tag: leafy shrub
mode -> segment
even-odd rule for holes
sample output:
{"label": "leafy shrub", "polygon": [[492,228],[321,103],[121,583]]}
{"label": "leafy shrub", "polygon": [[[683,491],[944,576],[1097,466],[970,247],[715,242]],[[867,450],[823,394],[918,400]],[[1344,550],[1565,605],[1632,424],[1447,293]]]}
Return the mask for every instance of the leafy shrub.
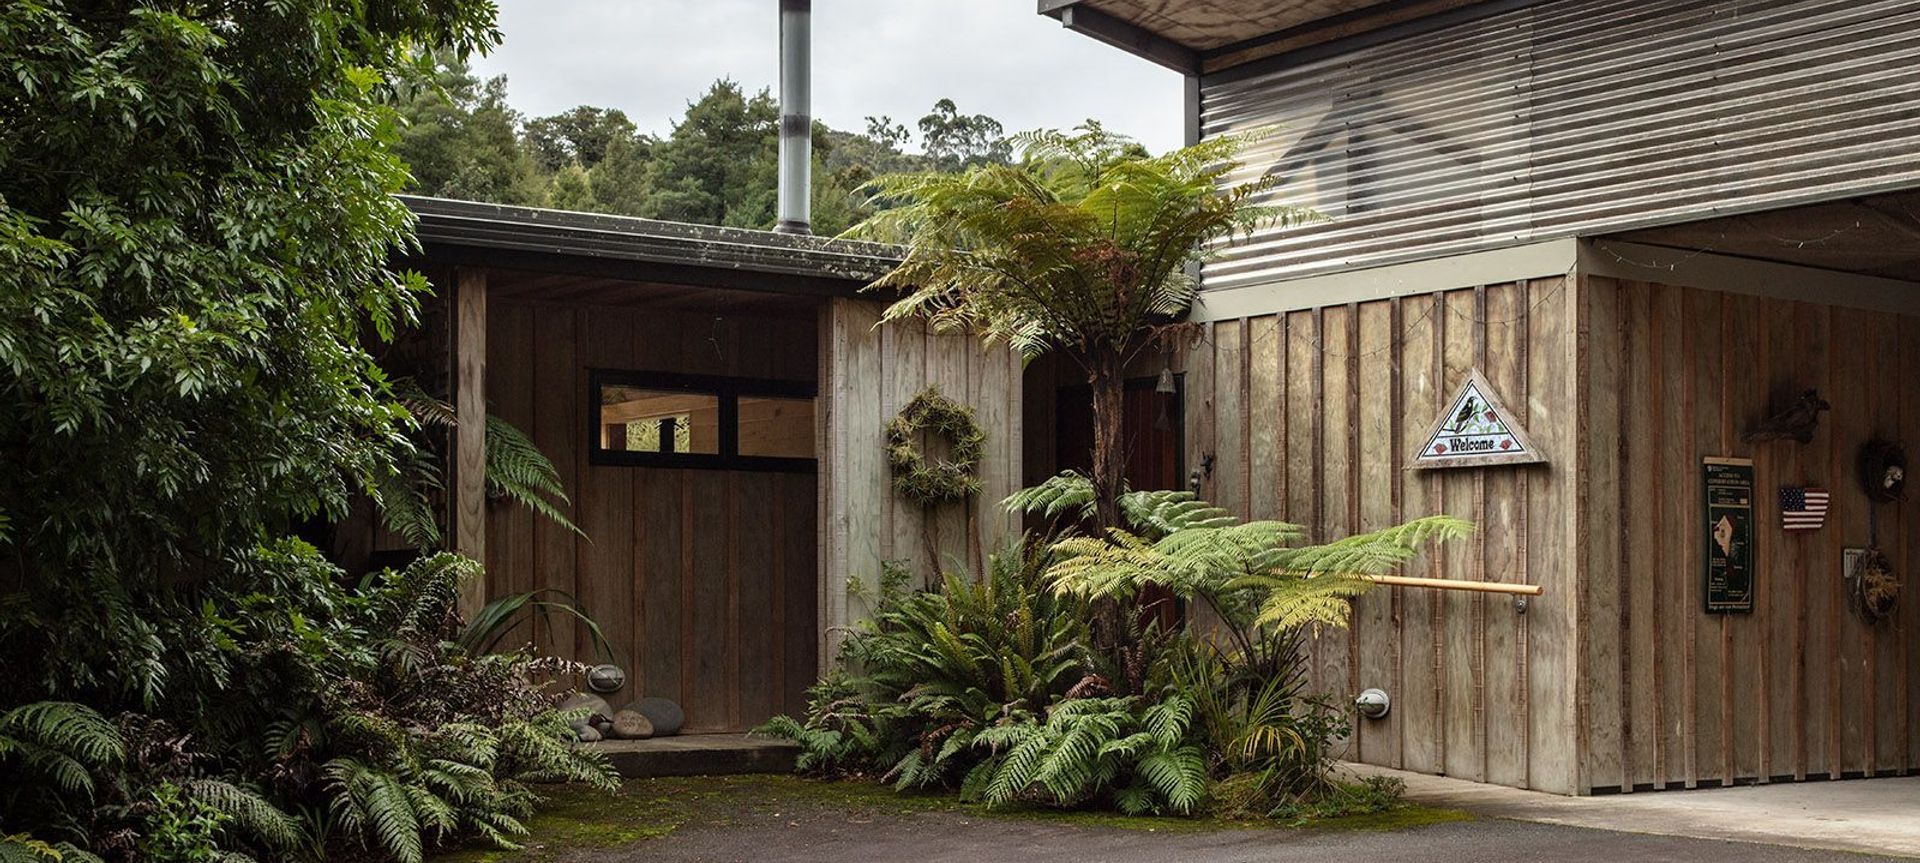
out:
{"label": "leafy shrub", "polygon": [[961,793],[993,804],[1019,800],[1068,807],[1110,798],[1112,806],[1127,814],[1163,813],[1191,814],[1206,792],[1208,773],[1204,750],[1190,742],[1188,732],[1195,703],[1188,697],[1177,693],[1145,708],[1137,698],[1088,698],[1059,700],[1041,722],[1030,716],[1016,716],[978,734],[976,745],[988,747],[993,754],[970,773]]}
{"label": "leafy shrub", "polygon": [[[1321,545],[1308,544],[1302,527],[1275,521],[1246,522],[1186,492],[1127,492],[1117,501],[1130,529],[1111,529],[1102,537],[1071,535],[995,555],[988,577],[977,583],[949,574],[934,591],[905,592],[908,573],[888,571],[875,614],[846,640],[841,668],[813,688],[806,718],[778,717],[761,730],[800,742],[802,771],[879,777],[901,788],[944,787],[989,804],[1110,807],[1128,813],[1189,814],[1204,807],[1229,816],[1298,818],[1352,807],[1329,771],[1350,728],[1345,710],[1308,690],[1301,644],[1316,628],[1345,626],[1351,598],[1372,587],[1367,575],[1389,572],[1430,542],[1467,535],[1471,526],[1452,518],[1430,518]],[[1089,481],[1069,472],[1009,498],[1010,510],[1051,517],[1092,515],[1094,492]],[[1190,612],[1170,629],[1141,605],[1151,591],[1212,612],[1208,623]]]}
{"label": "leafy shrub", "polygon": [[950,574],[932,591],[906,590],[907,574],[896,566],[887,568],[874,615],[849,636],[842,649],[844,671],[831,674],[810,690],[810,710],[804,721],[778,716],[760,730],[802,743],[801,769],[812,772],[879,776],[903,789],[954,785],[985,755],[972,748],[977,733],[1010,714],[1035,714],[1077,680],[1085,666],[1084,627],[1071,601],[1054,595],[1041,584],[1045,555],[1017,545],[990,557],[988,575],[978,583]]}
{"label": "leafy shrub", "polygon": [[[320,859],[349,847],[382,859],[418,862],[435,843],[472,833],[512,848],[536,802],[533,783],[563,781],[612,787],[614,774],[600,756],[575,746],[567,717],[536,681],[575,668],[523,652],[473,655],[457,646],[459,584],[477,568],[457,555],[435,555],[401,570],[375,573],[354,591],[336,585],[304,597],[254,594],[241,603],[245,614],[220,619],[216,668],[233,687],[189,701],[208,712],[162,720],[129,712],[116,725],[79,703],[36,702],[0,714],[0,788],[9,788],[0,828],[30,827],[39,838],[91,849],[109,860]],[[313,550],[295,543],[254,556],[241,569],[261,572],[326,565]]]}

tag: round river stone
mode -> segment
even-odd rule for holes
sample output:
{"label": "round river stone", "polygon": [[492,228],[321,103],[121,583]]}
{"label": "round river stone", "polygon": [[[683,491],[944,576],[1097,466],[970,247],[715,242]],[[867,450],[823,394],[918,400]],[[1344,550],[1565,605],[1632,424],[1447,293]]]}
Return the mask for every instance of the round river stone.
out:
{"label": "round river stone", "polygon": [[630,708],[642,714],[652,723],[653,733],[657,736],[666,736],[677,734],[685,722],[685,716],[681,707],[672,700],[660,697],[645,697],[634,703]]}
{"label": "round river stone", "polygon": [[654,730],[652,723],[642,714],[634,710],[627,709],[617,712],[612,718],[612,733],[614,737],[622,739],[645,739],[653,736]]}

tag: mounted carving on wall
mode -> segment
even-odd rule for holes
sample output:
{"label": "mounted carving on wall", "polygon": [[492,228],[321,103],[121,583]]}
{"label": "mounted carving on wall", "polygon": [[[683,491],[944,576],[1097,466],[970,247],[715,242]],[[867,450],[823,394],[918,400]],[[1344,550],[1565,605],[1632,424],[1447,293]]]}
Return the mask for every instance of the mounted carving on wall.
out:
{"label": "mounted carving on wall", "polygon": [[1742,440],[1746,442],[1757,442],[1790,439],[1802,444],[1810,443],[1819,424],[1820,413],[1831,409],[1831,404],[1821,398],[1817,390],[1808,388],[1793,404],[1769,417],[1743,435]]}
{"label": "mounted carving on wall", "polygon": [[1876,503],[1883,503],[1904,500],[1904,482],[1906,459],[1903,447],[1898,443],[1882,439],[1872,439],[1862,446],[1858,459],[1859,477],[1863,492]]}

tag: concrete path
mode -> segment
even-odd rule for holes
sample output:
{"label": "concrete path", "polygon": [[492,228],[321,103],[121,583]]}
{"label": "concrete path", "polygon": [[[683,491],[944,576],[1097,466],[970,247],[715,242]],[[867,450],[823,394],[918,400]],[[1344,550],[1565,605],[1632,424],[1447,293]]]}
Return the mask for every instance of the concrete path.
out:
{"label": "concrete path", "polygon": [[1657,835],[1759,843],[1920,859],[1920,776],[1654,792],[1574,798],[1360,765],[1347,765],[1352,772],[1391,775],[1406,782],[1408,799],[1428,806],[1461,809],[1486,817]]}

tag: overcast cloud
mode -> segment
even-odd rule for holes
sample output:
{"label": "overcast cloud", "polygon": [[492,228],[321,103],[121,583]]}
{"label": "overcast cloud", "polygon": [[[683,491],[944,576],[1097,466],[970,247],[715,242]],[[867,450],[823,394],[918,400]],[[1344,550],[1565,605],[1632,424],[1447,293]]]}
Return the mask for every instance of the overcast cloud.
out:
{"label": "overcast cloud", "polygon": [[[864,130],[868,115],[888,115],[910,127],[939,97],[953,98],[962,112],[991,114],[1011,131],[1074,125],[1089,116],[1140,140],[1156,152],[1180,145],[1181,81],[1179,74],[1061,28],[1055,20],[1036,14],[1034,0],[816,0],[814,10],[813,114],[837,129]],[[583,104],[620,108],[643,129],[664,134],[692,100],[717,78],[729,76],[751,91],[777,85],[777,3],[773,0],[498,0],[504,45],[474,65],[481,76],[507,74],[511,104],[532,117]]]}

